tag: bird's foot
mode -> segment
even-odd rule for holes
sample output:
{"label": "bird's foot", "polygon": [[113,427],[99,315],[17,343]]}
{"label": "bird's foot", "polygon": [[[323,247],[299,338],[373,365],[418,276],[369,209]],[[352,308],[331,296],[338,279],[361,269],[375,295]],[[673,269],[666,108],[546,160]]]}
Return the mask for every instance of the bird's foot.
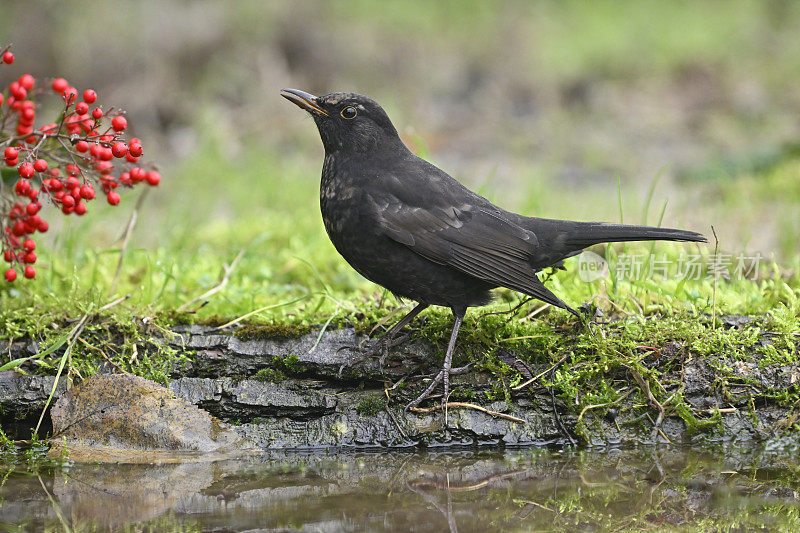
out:
{"label": "bird's foot", "polygon": [[342,364],[339,369],[340,376],[344,368],[359,364],[368,359],[374,357],[378,357],[379,365],[383,369],[387,357],[391,349],[403,343],[411,334],[407,334],[396,336],[393,338],[382,337],[375,341],[370,342],[368,346],[360,346],[347,345],[340,348],[336,351],[348,350],[362,354],[362,357],[354,361],[350,361]]}

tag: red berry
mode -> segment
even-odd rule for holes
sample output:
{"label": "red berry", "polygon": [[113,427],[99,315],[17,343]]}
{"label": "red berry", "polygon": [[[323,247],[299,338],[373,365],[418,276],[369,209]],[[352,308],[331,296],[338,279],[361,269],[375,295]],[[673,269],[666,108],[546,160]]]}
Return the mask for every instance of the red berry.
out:
{"label": "red berry", "polygon": [[22,196],[26,196],[31,190],[30,183],[24,179],[19,179],[15,185],[15,191],[18,195]]}
{"label": "red berry", "polygon": [[63,186],[63,184],[59,179],[53,178],[52,178],[46,186],[47,186],[48,191],[54,192],[58,192],[62,190]]}
{"label": "red berry", "polygon": [[107,198],[108,203],[115,206],[119,204],[120,200],[120,196],[117,192],[112,191],[108,193]]}
{"label": "red berry", "polygon": [[97,171],[104,175],[108,174],[112,172],[114,168],[113,164],[107,161],[98,161],[94,167]]}
{"label": "red berry", "polygon": [[90,200],[95,198],[95,193],[93,188],[91,184],[87,184],[80,188],[80,195],[83,199]]}
{"label": "red berry", "polygon": [[146,174],[145,178],[149,185],[153,186],[157,186],[160,183],[161,177],[159,173],[155,171],[151,171]]}
{"label": "red berry", "polygon": [[18,164],[18,159],[16,158],[11,159],[7,158],[4,159],[6,165],[10,167],[15,166]]}
{"label": "red berry", "polygon": [[83,99],[87,104],[91,104],[94,103],[97,99],[97,95],[95,91],[91,89],[88,89],[84,91],[83,95]]}
{"label": "red berry", "polygon": [[33,252],[28,252],[26,253],[20,254],[20,260],[25,263],[32,264],[36,262],[37,258],[36,254]]}
{"label": "red berry", "polygon": [[70,195],[66,195],[62,197],[62,206],[68,208],[73,207],[75,204],[75,199]]}
{"label": "red berry", "polygon": [[96,120],[98,120],[102,118],[103,114],[103,112],[101,108],[98,107],[92,110],[92,117]]}
{"label": "red berry", "polygon": [[4,154],[5,158],[9,159],[13,159],[18,157],[18,151],[16,148],[12,147],[7,147],[4,152]]}
{"label": "red berry", "polygon": [[21,177],[27,179],[33,176],[35,172],[34,167],[30,162],[25,162],[18,168],[18,172]]}
{"label": "red berry", "polygon": [[23,244],[23,248],[28,251],[32,251],[35,250],[36,246],[35,242],[31,239],[26,239]]}
{"label": "red berry", "polygon": [[48,164],[46,160],[42,159],[36,159],[33,165],[34,169],[38,172],[44,172],[48,169]]}
{"label": "red berry", "polygon": [[80,186],[80,182],[76,177],[72,176],[71,176],[65,180],[65,185],[67,189],[71,190],[75,188]]}
{"label": "red berry", "polygon": [[[9,282],[13,282],[17,277],[17,273],[14,269],[10,268],[5,271],[5,272],[4,276],[6,281]],[[4,56],[4,61],[8,63],[10,62],[5,60],[7,59]]]}
{"label": "red berry", "polygon": [[7,64],[12,64],[14,61],[14,56],[12,52],[8,51],[7,51],[3,54],[2,58],[3,62]]}
{"label": "red berry", "polygon": [[52,90],[57,93],[62,94],[69,86],[68,81],[63,78],[56,78],[52,83]]}
{"label": "red berry", "polygon": [[37,202],[32,202],[26,205],[26,213],[30,216],[36,215],[38,213],[41,208],[41,204]]}
{"label": "red berry", "polygon": [[9,249],[6,249],[3,253],[4,260],[9,263],[10,263],[14,260],[14,256],[13,252]]}
{"label": "red berry", "polygon": [[35,80],[31,74],[26,73],[22,75],[19,79],[19,83],[28,91],[32,90],[35,84]]}
{"label": "red berry", "polygon": [[78,202],[74,207],[74,211],[76,215],[81,216],[85,214],[87,210],[86,204],[82,202]]}
{"label": "red berry", "polygon": [[24,270],[24,276],[29,279],[34,279],[36,274],[35,268],[32,266],[27,266]]}
{"label": "red berry", "polygon": [[129,145],[129,153],[134,157],[140,157],[143,153],[142,145],[138,143],[134,143],[132,140]]}
{"label": "red berry", "polygon": [[82,140],[81,140],[76,143],[76,150],[79,152],[84,153],[88,151],[89,149],[89,145],[86,141]]}
{"label": "red berry", "polygon": [[113,159],[114,155],[112,149],[105,147],[101,147],[99,151],[99,159],[103,161],[109,161]]}
{"label": "red berry", "polygon": [[37,226],[38,226],[38,231],[42,233],[43,233],[47,232],[49,228],[49,224],[45,221],[44,220],[40,220]]}
{"label": "red berry", "polygon": [[89,107],[87,103],[85,102],[78,102],[75,106],[75,112],[80,115],[84,115],[84,114],[88,113]]}
{"label": "red berry", "polygon": [[125,130],[127,126],[127,119],[123,116],[117,116],[112,119],[112,128],[117,132]]}
{"label": "red berry", "polygon": [[9,85],[9,91],[12,96],[18,101],[24,100],[27,96],[27,91],[17,80]]}
{"label": "red berry", "polygon": [[[124,142],[117,142],[112,145],[111,151],[114,157],[120,158],[125,156],[127,153],[127,147]],[[120,118],[119,116],[114,118]]]}
{"label": "red berry", "polygon": [[78,90],[73,87],[68,87],[62,94],[63,97],[67,103],[70,103],[74,101],[77,97],[77,91]]}

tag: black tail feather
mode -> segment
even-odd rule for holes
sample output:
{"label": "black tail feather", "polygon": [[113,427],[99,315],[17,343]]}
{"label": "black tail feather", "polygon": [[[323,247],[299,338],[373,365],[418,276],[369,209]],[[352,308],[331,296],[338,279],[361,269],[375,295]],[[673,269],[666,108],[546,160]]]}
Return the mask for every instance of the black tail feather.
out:
{"label": "black tail feather", "polygon": [[652,241],[656,240],[698,242],[707,242],[707,238],[702,234],[696,232],[684,230],[646,226],[624,225],[601,223],[582,223],[567,233],[565,243],[569,248],[580,249],[600,243],[632,241]]}

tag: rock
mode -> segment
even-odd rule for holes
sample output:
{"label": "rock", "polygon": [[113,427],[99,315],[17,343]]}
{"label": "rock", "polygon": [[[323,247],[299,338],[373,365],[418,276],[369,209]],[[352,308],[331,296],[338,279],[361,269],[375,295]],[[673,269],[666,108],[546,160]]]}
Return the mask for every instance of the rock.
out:
{"label": "rock", "polygon": [[149,380],[128,374],[91,376],[61,397],[51,411],[54,432],[51,455],[62,453],[65,446],[70,459],[78,461],[125,462],[130,463],[184,461],[194,456],[204,461],[256,451],[252,445],[218,420],[185,400],[176,397],[167,389]]}
{"label": "rock", "polygon": [[[53,391],[53,400],[58,399],[65,389],[66,380],[62,378],[54,390],[55,376],[26,375],[13,370],[0,371],[0,418],[3,430],[16,438],[30,439],[31,431],[37,424],[49,396]],[[48,420],[46,416],[42,428],[43,433],[49,431]]]}

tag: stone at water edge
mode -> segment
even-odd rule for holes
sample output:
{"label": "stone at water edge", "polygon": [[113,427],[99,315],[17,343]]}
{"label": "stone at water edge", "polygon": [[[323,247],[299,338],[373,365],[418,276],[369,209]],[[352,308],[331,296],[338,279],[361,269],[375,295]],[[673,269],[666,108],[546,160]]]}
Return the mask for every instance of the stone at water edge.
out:
{"label": "stone at water edge", "polygon": [[61,454],[65,445],[70,460],[77,461],[126,462],[171,462],[194,459],[207,460],[261,451],[210,414],[182,399],[178,398],[168,389],[149,380],[129,374],[107,374],[91,376],[62,396],[51,410],[53,433],[51,456]]}

